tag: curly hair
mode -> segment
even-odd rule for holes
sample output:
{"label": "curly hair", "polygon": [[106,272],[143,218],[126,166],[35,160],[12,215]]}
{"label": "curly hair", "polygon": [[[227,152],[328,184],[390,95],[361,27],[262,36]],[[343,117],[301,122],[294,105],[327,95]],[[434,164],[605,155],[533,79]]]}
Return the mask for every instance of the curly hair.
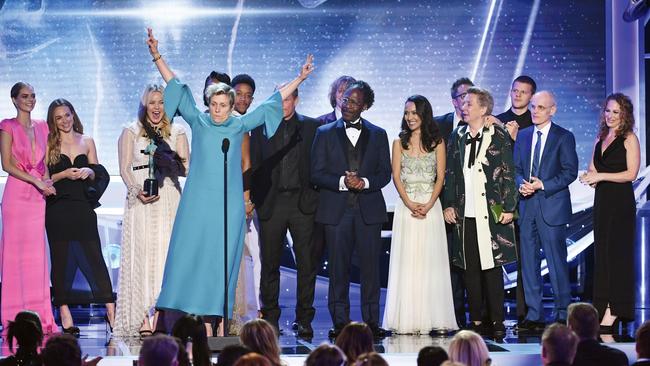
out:
{"label": "curly hair", "polygon": [[375,95],[373,90],[367,82],[359,80],[349,84],[347,90],[357,89],[361,91],[363,95],[364,103],[367,109],[370,109],[374,103],[375,99]]}
{"label": "curly hair", "polygon": [[61,153],[60,149],[61,145],[61,139],[60,132],[56,124],[54,113],[57,107],[67,107],[72,114],[73,120],[73,124],[72,128],[75,133],[83,134],[83,126],[72,104],[65,99],[59,98],[51,102],[48,108],[47,119],[47,123],[49,131],[47,142],[48,155],[47,164],[49,165],[53,165],[59,162]]}
{"label": "curly hair", "polygon": [[621,122],[616,132],[616,136],[624,136],[633,131],[635,124],[633,105],[629,97],[621,93],[615,93],[608,95],[602,107],[599,120],[599,139],[604,139],[607,135],[609,131],[609,128],[606,123],[605,114],[609,101],[614,101],[620,106],[620,120]]}
{"label": "curly hair", "polygon": [[[433,151],[438,144],[442,141],[442,136],[437,124],[433,119],[432,106],[425,96],[418,95],[413,95],[408,98],[405,103],[406,104],[410,102],[414,103],[416,108],[416,113],[420,118],[422,123],[420,128],[421,144],[422,148],[427,152]],[[403,150],[409,150],[409,142],[412,135],[412,131],[409,127],[405,117],[402,117],[401,128],[399,136]]]}
{"label": "curly hair", "polygon": [[338,78],[330,85],[330,89],[328,95],[331,107],[336,109],[337,101],[336,97],[339,87],[344,86],[346,90],[348,85],[356,81],[356,79],[350,76],[344,75]]}

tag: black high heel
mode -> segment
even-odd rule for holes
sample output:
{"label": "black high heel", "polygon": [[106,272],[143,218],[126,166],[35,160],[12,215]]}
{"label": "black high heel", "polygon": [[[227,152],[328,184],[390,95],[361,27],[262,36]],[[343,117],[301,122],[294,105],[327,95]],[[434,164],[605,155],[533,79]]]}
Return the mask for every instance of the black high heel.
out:
{"label": "black high heel", "polygon": [[67,328],[66,328],[62,326],[62,332],[65,334],[69,334],[77,338],[81,337],[80,336],[80,330],[79,328],[75,326],[71,326]]}
{"label": "black high heel", "polygon": [[107,314],[104,315],[104,319],[106,323],[106,324],[110,331],[110,333],[113,333],[113,327],[110,322]]}
{"label": "black high heel", "polygon": [[599,330],[599,334],[616,335],[620,335],[621,333],[620,325],[623,324],[623,327],[624,331],[627,327],[627,323],[622,323],[620,318],[621,317],[616,317],[616,318],[612,324],[608,326],[605,326],[601,325]]}

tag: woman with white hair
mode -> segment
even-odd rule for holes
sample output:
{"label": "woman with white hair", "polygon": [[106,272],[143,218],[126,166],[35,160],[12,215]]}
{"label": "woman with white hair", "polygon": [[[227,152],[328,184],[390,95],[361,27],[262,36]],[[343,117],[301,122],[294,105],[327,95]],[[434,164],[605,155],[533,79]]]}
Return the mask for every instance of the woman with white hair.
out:
{"label": "woman with white hair", "polygon": [[[164,108],[170,116],[178,112],[192,129],[192,158],[190,170],[173,228],[162,287],[157,306],[162,309],[171,309],[204,316],[228,317],[232,310],[244,238],[245,209],[242,201],[243,189],[241,162],[241,147],[243,135],[264,123],[267,136],[272,136],[282,120],[282,100],[290,95],[313,71],[312,56],[308,56],[299,76],[275,93],[253,110],[242,116],[231,115],[236,94],[231,87],[222,83],[211,85],[205,90],[209,110],[205,112],[198,108],[188,86],[180,82],[158,52],[158,42],[149,28],[147,42],[152,59],[166,83]],[[227,245],[228,307],[227,314],[224,314],[224,245]],[[224,184],[227,184],[227,218],[228,242],[224,243]],[[231,163],[226,166],[228,182],[224,182],[224,154]],[[206,326],[208,335],[212,335],[212,328]]]}

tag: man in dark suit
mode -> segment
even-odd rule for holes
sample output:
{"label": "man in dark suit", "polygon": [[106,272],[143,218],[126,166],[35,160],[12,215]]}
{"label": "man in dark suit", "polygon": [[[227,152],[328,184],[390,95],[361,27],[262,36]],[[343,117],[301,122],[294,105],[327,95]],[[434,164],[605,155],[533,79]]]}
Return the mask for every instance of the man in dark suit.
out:
{"label": "man in dark suit", "polygon": [[574,134],[550,121],[556,110],[556,103],[553,94],[547,91],[542,91],[535,94],[531,101],[532,118],[534,126],[519,131],[515,144],[515,163],[516,183],[520,191],[519,218],[521,246],[520,256],[526,305],[529,307],[525,319],[516,326],[521,331],[538,331],[544,328],[545,322],[542,303],[542,278],[540,270],[541,257],[539,248],[543,249],[548,264],[549,274],[555,298],[555,321],[566,323],[566,310],[571,300],[569,270],[567,261],[566,228],[572,214],[570,193],[568,186],[577,178],[578,164]]}
{"label": "man in dark suit", "polygon": [[279,267],[287,229],[291,234],[297,270],[297,298],[295,324],[294,328],[299,336],[305,338],[314,337],[311,325],[315,312],[313,305],[317,263],[313,262],[312,233],[318,197],[318,193],[310,182],[310,162],[311,148],[316,131],[320,124],[317,120],[300,115],[295,110],[299,99],[297,90],[283,101],[283,121],[272,138],[266,138],[262,125],[251,132],[251,158],[254,171],[252,182],[252,199],[256,207],[260,224],[261,254],[261,277],[260,292],[262,317],[279,330],[280,307],[278,303],[280,279]]}
{"label": "man in dark suit", "polygon": [[328,305],[334,327],[330,330],[329,337],[336,337],[344,326],[350,322],[349,311],[349,273],[352,255],[355,248],[359,255],[361,292],[361,309],[363,321],[367,323],[376,337],[386,336],[387,332],[379,326],[379,298],[380,292],[379,261],[381,249],[381,226],[387,219],[386,205],[381,190],[391,180],[391,165],[386,131],[361,118],[361,113],[371,107],[374,101],[374,93],[368,84],[360,80],[349,86],[342,98],[342,119],[318,128],[312,150],[311,179],[320,189],[319,203],[316,215],[316,221],[324,224],[326,241],[328,248],[330,282],[329,286]]}
{"label": "man in dark suit", "polygon": [[[451,87],[451,101],[455,111],[443,115],[434,117],[434,121],[437,123],[445,142],[446,146],[449,146],[449,139],[452,132],[462,120],[462,107],[463,99],[467,94],[467,89],[475,85],[469,78],[463,77],[455,81]],[[463,329],[466,325],[465,300],[465,287],[463,279],[463,270],[456,266],[451,265],[450,268],[450,274],[452,289],[455,314],[458,326]],[[451,251],[451,240],[453,225],[446,224],[450,262],[452,258]]]}
{"label": "man in dark suit", "polygon": [[637,359],[633,366],[650,366],[650,320],[644,322],[637,330],[635,338],[636,342],[636,347]]}
{"label": "man in dark suit", "polygon": [[542,337],[542,348],[541,355],[543,366],[571,366],[572,363],[575,356],[578,342],[578,337],[573,331],[563,324],[554,323],[544,330]]}
{"label": "man in dark suit", "polygon": [[576,354],[572,366],[626,366],[629,364],[627,356],[620,350],[603,345],[598,342],[599,324],[599,319],[598,312],[594,306],[588,303],[574,303],[568,306],[568,313],[567,324],[570,329],[574,331],[579,338]]}
{"label": "man in dark suit", "polygon": [[468,77],[463,77],[456,80],[451,87],[451,101],[455,111],[453,111],[444,115],[434,117],[434,121],[437,123],[446,144],[447,145],[450,134],[462,121],[462,114],[461,109],[464,97],[467,93],[467,89],[475,85]]}
{"label": "man in dark suit", "polygon": [[348,87],[348,85],[356,81],[353,77],[344,75],[338,78],[331,84],[328,96],[331,105],[333,109],[333,111],[317,117],[321,124],[325,124],[333,122],[337,120],[341,117],[341,103],[342,96]]}

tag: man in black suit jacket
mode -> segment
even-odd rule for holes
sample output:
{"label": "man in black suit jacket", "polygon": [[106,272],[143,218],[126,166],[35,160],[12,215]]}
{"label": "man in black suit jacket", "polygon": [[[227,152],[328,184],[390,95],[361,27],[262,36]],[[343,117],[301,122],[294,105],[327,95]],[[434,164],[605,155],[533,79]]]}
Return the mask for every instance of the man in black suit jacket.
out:
{"label": "man in black suit jacket", "polygon": [[311,238],[314,224],[314,215],[317,207],[318,193],[310,182],[310,163],[311,147],[319,122],[315,119],[303,116],[294,111],[298,102],[298,89],[293,94],[283,100],[284,119],[277,131],[270,139],[265,136],[262,125],[251,132],[251,158],[254,171],[252,182],[252,199],[256,207],[260,225],[261,253],[261,275],[260,292],[262,317],[279,330],[280,307],[278,303],[280,279],[279,267],[287,229],[291,234],[297,269],[297,299],[294,329],[300,337],[309,338],[313,336],[312,322],[315,312],[313,305],[316,273],[318,264],[314,262],[314,258]]}
{"label": "man in black suit jacket", "polygon": [[570,329],[574,331],[579,338],[576,354],[572,366],[627,366],[629,362],[625,353],[617,349],[598,343],[599,319],[598,312],[594,306],[588,303],[574,303],[568,306],[568,313],[567,324]]}
{"label": "man in black suit jacket", "polygon": [[452,84],[450,92],[451,92],[451,101],[455,111],[453,111],[444,115],[434,117],[434,121],[437,123],[443,137],[447,146],[448,139],[453,131],[462,120],[461,113],[463,98],[467,93],[467,89],[475,85],[468,77],[463,77],[458,79]]}
{"label": "man in black suit jacket", "polygon": [[650,366],[650,320],[644,322],[638,329],[636,333],[636,345],[637,359],[633,366]]}
{"label": "man in black suit jacket", "polygon": [[361,113],[371,107],[374,101],[374,93],[368,84],[361,80],[349,85],[342,98],[342,118],[318,128],[312,150],[312,160],[311,179],[320,189],[319,203],[316,215],[316,221],[324,224],[329,260],[328,264],[330,277],[328,305],[334,327],[328,335],[335,338],[344,326],[350,322],[349,309],[349,273],[352,255],[355,248],[359,254],[361,293],[361,309],[363,321],[367,323],[376,337],[383,337],[388,333],[379,327],[379,300],[380,290],[379,261],[381,250],[381,226],[387,220],[386,205],[381,190],[391,180],[391,166],[387,134],[384,130],[361,118]]}
{"label": "man in black suit jacket", "polygon": [[317,117],[321,124],[325,124],[333,122],[337,120],[341,117],[341,103],[342,96],[350,84],[356,81],[353,77],[344,75],[338,78],[331,84],[330,89],[328,96],[330,103],[333,109],[333,111]]}

